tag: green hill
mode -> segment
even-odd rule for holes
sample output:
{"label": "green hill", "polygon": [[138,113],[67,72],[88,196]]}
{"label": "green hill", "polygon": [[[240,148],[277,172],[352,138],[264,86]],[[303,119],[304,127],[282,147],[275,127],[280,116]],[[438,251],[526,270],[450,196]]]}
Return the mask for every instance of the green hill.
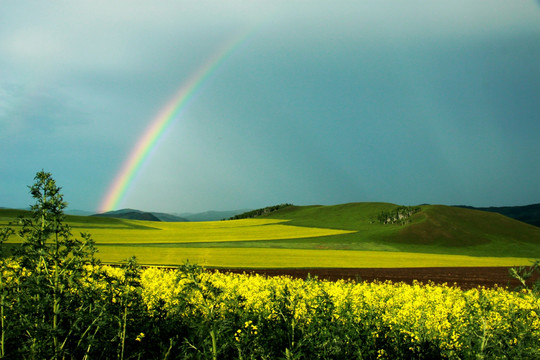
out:
{"label": "green hill", "polygon": [[[509,218],[497,213],[440,205],[419,205],[420,211],[411,216],[406,224],[383,224],[377,219],[382,212],[390,212],[398,207],[394,204],[384,203],[350,203],[330,206],[290,206],[272,213],[264,217],[279,219],[288,219],[290,225],[319,227],[352,230],[357,230],[355,233],[323,238],[304,239],[294,242],[301,243],[293,247],[362,250],[382,250],[471,255],[475,256],[516,256],[540,258],[540,228]],[[291,247],[284,242],[273,242],[273,247]]]}

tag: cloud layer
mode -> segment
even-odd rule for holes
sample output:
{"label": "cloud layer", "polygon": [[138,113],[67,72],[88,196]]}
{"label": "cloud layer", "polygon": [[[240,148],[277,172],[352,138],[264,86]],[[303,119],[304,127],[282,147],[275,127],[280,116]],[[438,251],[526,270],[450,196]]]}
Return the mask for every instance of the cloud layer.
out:
{"label": "cloud layer", "polygon": [[540,171],[538,94],[540,90],[540,8],[536,2],[478,1],[436,2],[415,0],[411,1],[344,1],[339,6],[323,1],[276,2],[258,1],[162,1],[159,5],[145,1],[74,1],[48,4],[28,1],[3,2],[0,6],[0,150],[3,155],[0,164],[0,206],[26,207],[25,187],[39,169],[51,170],[64,190],[72,208],[96,209],[115,175],[148,124],[195,70],[234,35],[252,28],[250,37],[214,73],[155,149],[123,201],[122,206],[161,211],[187,211],[259,207],[281,202],[304,204],[358,201],[386,201],[411,204],[429,202],[480,205],[514,205],[540,201],[540,189],[536,186]]}

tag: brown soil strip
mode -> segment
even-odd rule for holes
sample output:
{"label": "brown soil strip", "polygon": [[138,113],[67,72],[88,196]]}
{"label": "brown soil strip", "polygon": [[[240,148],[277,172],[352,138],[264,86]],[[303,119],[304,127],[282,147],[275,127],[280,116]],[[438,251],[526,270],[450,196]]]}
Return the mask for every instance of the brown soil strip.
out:
{"label": "brown soil strip", "polygon": [[[359,281],[384,281],[389,280],[393,282],[402,282],[410,284],[415,280],[424,283],[432,282],[438,284],[445,283],[450,286],[454,285],[463,289],[469,289],[483,286],[492,288],[496,285],[513,289],[520,285],[518,281],[510,277],[508,267],[434,267],[430,268],[308,268],[298,269],[294,268],[282,269],[219,269],[220,272],[243,273],[254,273],[269,276],[288,276],[305,279],[309,276],[332,281],[343,279]],[[540,277],[536,277],[530,280],[535,280]]]}

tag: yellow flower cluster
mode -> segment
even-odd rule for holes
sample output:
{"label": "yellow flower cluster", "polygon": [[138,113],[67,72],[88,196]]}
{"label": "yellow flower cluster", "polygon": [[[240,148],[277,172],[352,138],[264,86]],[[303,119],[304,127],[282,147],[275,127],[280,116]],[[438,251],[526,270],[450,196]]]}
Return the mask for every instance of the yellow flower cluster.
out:
{"label": "yellow flower cluster", "polygon": [[254,322],[250,320],[244,323],[244,329],[238,329],[235,334],[234,336],[236,342],[240,342],[240,340],[242,336],[256,335],[258,334],[258,327],[252,323]]}
{"label": "yellow flower cluster", "polygon": [[[202,272],[199,276],[200,285],[205,289],[216,288],[221,290],[208,297],[206,291],[192,292],[193,298],[191,304],[196,307],[211,300],[214,310],[218,308],[222,317],[241,308],[243,312],[268,320],[286,320],[294,322],[297,327],[307,326],[322,316],[330,322],[351,326],[364,323],[369,319],[374,330],[373,338],[382,337],[406,343],[412,354],[421,349],[422,344],[428,343],[437,344],[439,351],[450,356],[459,351],[473,339],[481,338],[488,344],[503,341],[510,346],[519,346],[520,336],[540,339],[540,299],[529,291],[514,292],[501,288],[490,289],[482,288],[465,291],[455,287],[415,283],[411,285],[400,283],[360,283],[341,281],[334,282],[320,281],[304,281],[286,277],[266,277],[255,275]],[[142,273],[143,298],[151,310],[159,300],[168,307],[174,307],[178,302],[178,295],[184,293],[189,280],[178,281],[178,271],[149,268]],[[256,334],[258,329],[252,322],[246,322],[244,329],[238,329],[234,336],[237,342],[245,332]],[[200,308],[201,314],[209,312]],[[380,352],[379,357],[384,358],[384,352]]]}

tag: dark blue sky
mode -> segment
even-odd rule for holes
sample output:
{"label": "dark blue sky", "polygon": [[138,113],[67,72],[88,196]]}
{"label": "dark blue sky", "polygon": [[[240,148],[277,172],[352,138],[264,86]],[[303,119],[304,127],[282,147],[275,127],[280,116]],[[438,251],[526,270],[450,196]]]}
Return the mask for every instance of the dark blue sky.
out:
{"label": "dark blue sky", "polygon": [[31,202],[26,189],[39,169],[52,171],[72,209],[96,210],[117,172],[152,119],[197,68],[236,34],[253,28],[251,34],[219,67],[159,142],[119,205],[146,210],[175,212],[253,208],[285,202],[300,204],[330,204],[358,201],[382,201],[403,204],[438,203],[482,206],[521,205],[540,202],[540,8],[536,1],[346,1],[335,3],[324,1],[223,1],[144,1],[76,1],[48,4],[31,1],[4,1],[0,8],[0,207],[25,207]]}

